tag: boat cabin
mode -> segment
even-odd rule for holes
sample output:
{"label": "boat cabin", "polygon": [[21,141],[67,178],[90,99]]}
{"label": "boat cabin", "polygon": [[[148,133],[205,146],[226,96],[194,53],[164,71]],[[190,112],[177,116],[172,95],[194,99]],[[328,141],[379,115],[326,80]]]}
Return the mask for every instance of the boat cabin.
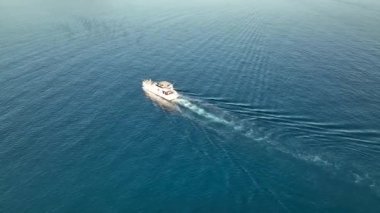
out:
{"label": "boat cabin", "polygon": [[164,89],[168,89],[172,90],[173,89],[173,85],[169,82],[165,81],[161,81],[157,83],[157,86]]}

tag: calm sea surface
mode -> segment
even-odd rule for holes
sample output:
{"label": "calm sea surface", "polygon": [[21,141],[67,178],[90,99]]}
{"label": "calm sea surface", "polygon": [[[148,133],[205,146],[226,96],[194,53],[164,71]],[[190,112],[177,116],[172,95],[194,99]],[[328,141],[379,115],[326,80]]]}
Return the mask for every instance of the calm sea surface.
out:
{"label": "calm sea surface", "polygon": [[[380,2],[373,0],[198,0],[194,1],[170,0],[82,0],[54,1],[34,0],[0,0],[0,212],[380,212]],[[146,78],[171,81],[183,96],[175,105],[145,95],[141,88],[141,81]]]}

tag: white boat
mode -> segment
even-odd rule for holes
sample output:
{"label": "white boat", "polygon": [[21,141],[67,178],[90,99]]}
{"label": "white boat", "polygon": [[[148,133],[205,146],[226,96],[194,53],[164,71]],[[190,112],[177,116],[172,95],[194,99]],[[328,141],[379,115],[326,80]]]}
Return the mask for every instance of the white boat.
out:
{"label": "white boat", "polygon": [[160,97],[169,101],[172,101],[178,98],[179,96],[179,94],[174,90],[173,86],[174,85],[169,82],[165,81],[155,82],[149,79],[150,80],[145,80],[142,82],[142,86],[143,90],[147,92],[152,93]]}

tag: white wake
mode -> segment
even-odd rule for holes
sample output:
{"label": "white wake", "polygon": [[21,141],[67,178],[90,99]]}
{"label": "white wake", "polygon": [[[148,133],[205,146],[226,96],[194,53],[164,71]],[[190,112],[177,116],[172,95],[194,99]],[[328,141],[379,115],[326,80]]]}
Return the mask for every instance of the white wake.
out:
{"label": "white wake", "polygon": [[[211,106],[207,107],[206,104],[202,104],[201,101],[197,100],[192,100],[186,97],[182,96],[182,97],[175,100],[175,103],[187,109],[193,113],[194,113],[208,122],[225,125],[226,126],[230,128],[232,128],[236,131],[242,132],[244,134],[246,130],[245,126],[242,122],[238,122],[238,120],[223,110],[219,109],[214,106]],[[206,109],[209,108],[211,109]]]}

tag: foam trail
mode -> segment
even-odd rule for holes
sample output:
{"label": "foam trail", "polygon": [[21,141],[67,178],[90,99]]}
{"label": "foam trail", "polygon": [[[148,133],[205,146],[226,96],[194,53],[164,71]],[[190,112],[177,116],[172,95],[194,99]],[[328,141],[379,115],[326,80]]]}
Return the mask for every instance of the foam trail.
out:
{"label": "foam trail", "polygon": [[183,96],[182,97],[175,100],[176,103],[181,106],[189,110],[199,116],[206,119],[211,122],[225,125],[226,126],[232,128],[236,131],[240,132],[248,137],[252,137],[253,130],[247,126],[242,122],[238,120],[224,111],[219,109],[214,109],[214,111],[218,111],[220,112],[214,113],[208,112],[206,109],[198,104],[194,103],[195,101],[192,102],[187,98]]}
{"label": "foam trail", "polygon": [[[197,104],[198,100],[190,101],[188,97],[180,96],[182,97],[175,100],[178,105],[183,107],[189,110],[202,118],[207,120],[207,121],[219,124],[223,124],[227,127],[231,128],[235,131],[239,132],[245,136],[256,140],[259,139],[256,132],[252,127],[253,124],[247,124],[243,121],[238,120],[238,119],[224,111],[213,107],[211,107],[215,109],[206,110],[205,107],[200,104]],[[211,114],[210,110],[216,112]]]}
{"label": "foam trail", "polygon": [[213,122],[218,123],[224,124],[230,126],[234,125],[234,123],[223,118],[215,115],[206,111],[206,110],[199,106],[193,103],[188,100],[183,98],[180,98],[176,100],[176,103],[190,110],[198,115],[203,117]]}

